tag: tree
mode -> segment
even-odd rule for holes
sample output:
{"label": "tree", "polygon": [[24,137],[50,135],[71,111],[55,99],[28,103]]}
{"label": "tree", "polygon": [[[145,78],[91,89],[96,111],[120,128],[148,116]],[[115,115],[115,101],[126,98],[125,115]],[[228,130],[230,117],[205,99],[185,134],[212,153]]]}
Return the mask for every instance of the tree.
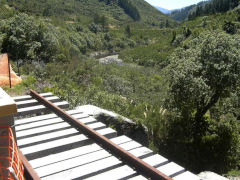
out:
{"label": "tree", "polygon": [[125,32],[129,39],[131,36],[131,30],[129,25],[127,25],[125,29]]}
{"label": "tree", "polygon": [[107,19],[105,15],[104,15],[100,17],[100,23],[102,27],[103,31],[107,31],[108,29],[108,24]]}
{"label": "tree", "polygon": [[226,33],[231,34],[235,34],[237,32],[237,28],[235,24],[230,21],[225,21],[224,26],[223,24],[223,29]]}
{"label": "tree", "polygon": [[58,44],[57,40],[52,33],[53,29],[50,31],[48,25],[41,21],[36,21],[33,17],[29,17],[28,15],[22,13],[14,16],[4,23],[0,29],[4,36],[2,47],[2,51],[10,54],[12,59],[18,62],[23,61],[23,62],[35,60],[38,61],[43,61],[47,62],[53,59],[57,53],[57,49],[56,45]]}
{"label": "tree", "polygon": [[185,38],[187,38],[192,34],[191,30],[187,27],[184,27],[183,30],[183,34]]}
{"label": "tree", "polygon": [[[194,154],[199,165],[204,167],[207,161],[210,165],[210,159],[214,159],[212,163],[220,162],[224,162],[226,165],[212,167],[221,169],[228,168],[236,162],[236,157],[239,157],[239,134],[236,125],[236,120],[230,120],[223,112],[219,119],[211,119],[212,116],[210,110],[216,106],[221,101],[222,102],[233,93],[235,92],[240,79],[240,38],[235,35],[230,35],[220,31],[211,32],[209,31],[196,38],[191,40],[182,47],[178,48],[172,56],[170,60],[170,64],[167,68],[167,73],[169,85],[169,93],[166,102],[166,108],[176,113],[175,118],[179,118],[176,122],[181,127],[176,129],[176,124],[173,126],[176,131],[182,131],[181,142],[185,142],[189,148],[192,143]],[[206,154],[209,154],[209,160],[206,160]],[[223,123],[221,129],[218,123]],[[175,138],[172,144],[177,144]],[[199,162],[205,162],[204,166]],[[219,140],[214,141],[215,137]],[[187,140],[183,139],[187,136]],[[228,140],[224,140],[226,136]],[[214,157],[210,156],[214,153]],[[175,133],[179,136],[180,133]]]}
{"label": "tree", "polygon": [[141,20],[140,19],[140,15],[138,9],[128,0],[119,0],[118,3],[121,8],[123,8],[126,13],[135,21]]}
{"label": "tree", "polygon": [[[193,114],[196,125],[196,132],[200,131],[201,127],[199,127],[203,118],[207,111],[217,103],[219,99],[225,97],[236,88],[236,85],[240,78],[240,38],[236,36],[231,36],[221,32],[208,32],[189,42],[187,49],[179,48],[172,57],[169,67],[170,83],[170,93],[177,107],[182,113],[186,113],[190,118]],[[199,133],[195,134],[199,136]]]}
{"label": "tree", "polygon": [[101,17],[97,12],[94,16],[93,21],[95,24],[99,24],[101,20]]}
{"label": "tree", "polygon": [[169,20],[167,18],[165,25],[166,29],[167,28],[171,25],[169,25]]}
{"label": "tree", "polygon": [[176,36],[176,31],[173,31],[172,34],[173,38],[172,36],[171,44],[173,44],[174,40],[175,42]]}
{"label": "tree", "polygon": [[212,14],[216,13],[227,12],[227,11],[232,9],[238,6],[239,2],[239,0],[210,0],[212,1],[202,2],[198,3],[197,7],[190,13],[188,18],[191,19],[192,19],[199,16]]}

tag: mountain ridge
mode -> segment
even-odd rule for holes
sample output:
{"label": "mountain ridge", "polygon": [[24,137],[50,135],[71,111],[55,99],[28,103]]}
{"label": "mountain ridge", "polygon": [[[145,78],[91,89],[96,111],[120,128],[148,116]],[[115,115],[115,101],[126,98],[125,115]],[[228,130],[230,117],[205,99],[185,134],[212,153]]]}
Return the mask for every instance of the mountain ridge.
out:
{"label": "mountain ridge", "polygon": [[160,11],[165,14],[169,14],[174,10],[168,10],[170,9],[163,8],[159,6],[153,6]]}
{"label": "mountain ridge", "polygon": [[[120,0],[65,0],[45,0],[37,1],[39,0],[24,1],[22,2],[15,0],[10,1],[2,0],[2,4],[6,4],[12,8],[25,13],[29,14],[33,14],[37,16],[51,17],[55,19],[63,19],[66,21],[80,22],[83,23],[88,24],[92,21],[94,14],[98,13],[105,16],[110,24],[119,25],[129,23],[133,23],[137,20],[132,19],[123,7],[120,7],[119,2]],[[175,21],[168,17],[153,7],[143,0],[121,0],[122,1],[127,2],[135,7],[139,13],[140,17],[137,23],[149,25],[156,24],[158,25],[163,22],[167,20],[172,23]]]}

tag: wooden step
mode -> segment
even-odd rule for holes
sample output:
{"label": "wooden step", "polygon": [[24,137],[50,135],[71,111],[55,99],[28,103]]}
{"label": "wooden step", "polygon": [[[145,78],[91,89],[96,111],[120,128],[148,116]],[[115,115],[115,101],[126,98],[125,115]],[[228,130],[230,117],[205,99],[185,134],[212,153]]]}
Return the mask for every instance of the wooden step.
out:
{"label": "wooden step", "polygon": [[[33,168],[41,167],[55,163],[69,159],[70,159],[87,154],[97,151],[101,150],[103,148],[101,147],[95,143],[92,144],[88,145],[79,147],[74,149],[72,149],[58,153],[52,154],[48,156],[40,158],[39,158],[29,161]],[[131,141],[131,139],[125,136],[120,136],[111,139],[114,143],[119,144],[123,144]]]}
{"label": "wooden step", "polygon": [[[42,105],[38,105],[36,106],[32,106],[24,108],[22,108],[18,109],[18,112],[16,116],[14,116],[18,118],[24,116],[28,116],[39,115],[43,113],[48,113],[52,111],[50,110],[44,106]],[[69,106],[68,102],[64,101],[59,102],[53,103],[57,106],[64,109],[69,107]]]}
{"label": "wooden step", "polygon": [[[27,122],[31,119],[19,120],[20,121],[25,121],[23,122],[25,123],[21,125],[18,124],[16,127],[16,136],[18,140],[29,137],[38,136],[42,135],[43,134],[54,132],[61,130],[70,128],[72,127],[69,123],[65,121],[60,118],[55,118],[48,120],[36,121],[31,123],[27,123],[27,125],[25,122]],[[89,127],[94,127],[97,122],[97,120],[96,119],[92,117],[88,117],[88,115],[82,114],[74,114],[76,115],[72,115],[78,119],[78,120],[87,125],[89,125]]]}
{"label": "wooden step", "polygon": [[[37,136],[26,138],[18,140],[18,145],[21,149],[24,145],[24,147],[28,147],[30,146],[39,144],[49,142],[53,140],[59,139],[75,135],[79,134],[79,131],[74,128],[70,128],[68,129],[62,129],[64,130],[49,133]],[[92,125],[88,126],[95,130],[98,130],[106,128],[106,125],[100,122],[96,122],[98,123],[90,124]]]}
{"label": "wooden step", "polygon": [[[146,179],[146,178],[140,175],[138,175],[138,173],[132,170],[132,169],[125,165],[122,166],[114,169],[95,176],[88,178],[92,180],[96,179],[111,179],[112,176],[112,179]],[[167,159],[157,154],[153,155],[144,159],[141,159],[147,163],[155,164],[156,165],[165,164],[169,161]]]}
{"label": "wooden step", "polygon": [[[27,124],[36,122],[46,120],[57,118],[60,118],[57,115],[52,113],[53,114],[51,114],[36,116],[28,118],[16,119],[15,122],[15,126],[18,126]],[[66,112],[70,113],[69,114],[78,119],[86,118],[90,116],[89,115],[81,112],[82,111],[71,110]]]}
{"label": "wooden step", "polygon": [[[39,168],[35,168],[36,172],[43,178],[41,179],[58,179],[62,178],[69,179],[83,179],[91,177],[101,173],[103,173],[122,166],[124,164],[119,160],[113,156],[105,150],[101,149],[102,150],[91,152],[93,153],[88,153],[74,158],[52,164],[48,166],[44,166]],[[151,150],[145,151],[147,150],[143,147],[139,147],[139,143],[133,142],[136,146],[136,147],[132,150],[128,148],[133,148],[133,146],[127,146],[131,143],[127,141],[128,145],[125,145],[125,150],[127,150],[137,157],[146,156],[148,156],[152,154]],[[124,143],[123,143],[119,146],[123,147]],[[54,172],[50,171],[50,170],[54,169]],[[137,151],[135,150],[134,152],[134,149],[138,149]],[[64,165],[60,164],[64,162]]]}
{"label": "wooden step", "polygon": [[183,167],[182,167],[173,162],[169,162],[171,163],[168,163],[164,165],[157,168],[157,169],[163,173],[168,176],[173,177],[186,171],[185,170]]}
{"label": "wooden step", "polygon": [[[32,106],[41,105],[38,101],[34,99],[29,99],[31,100],[20,101],[16,102],[17,106],[18,109]],[[49,96],[51,97],[46,97],[46,99],[53,103],[56,102],[57,102],[61,101],[59,97],[55,96]]]}
{"label": "wooden step", "polygon": [[[24,96],[20,96],[12,97],[15,102],[24,101],[33,99],[30,95],[26,95]],[[41,93],[40,95],[44,97],[48,97],[53,96],[53,94],[49,92],[47,93]]]}
{"label": "wooden step", "polygon": [[185,172],[174,177],[172,178],[175,180],[201,180],[201,178],[192,173],[188,171]]}
{"label": "wooden step", "polygon": [[[50,113],[51,111],[39,103],[30,96],[22,96],[20,97],[14,97],[18,107],[18,113],[15,120],[15,127],[18,146],[22,152],[27,158],[32,166],[41,178],[50,180],[59,179],[125,179],[140,180],[145,178],[129,166],[113,155],[84,134],[66,121],[54,114],[40,115],[44,113]],[[140,158],[145,162],[154,167],[166,175],[171,177],[175,180],[189,180],[187,179],[199,180],[199,177],[185,170],[184,168],[173,162],[169,162],[169,160],[161,156],[156,154],[151,150],[125,136],[116,137],[118,132],[110,128],[107,128],[105,124],[99,122],[93,117],[79,110],[66,111],[75,118],[100,134],[108,138],[113,142],[117,144],[122,148],[126,150],[134,156]],[[42,96],[61,108],[68,108],[69,104],[65,101],[62,101],[51,93],[43,93]],[[18,119],[17,118],[25,116],[32,116],[35,115],[39,115],[34,117]]]}
{"label": "wooden step", "polygon": [[[22,153],[30,160],[41,157],[46,156],[50,154],[64,151],[81,146],[92,143],[93,141],[88,138],[85,135],[81,134],[77,134],[79,135],[75,135],[65,138],[61,138],[44,143],[38,144],[33,146],[22,148],[21,149]],[[97,130],[97,132],[104,136],[108,138],[116,137],[116,131],[110,128],[107,128],[103,129]]]}
{"label": "wooden step", "polygon": [[[122,179],[126,179],[126,180],[139,174],[130,167],[126,165],[124,165],[119,167],[118,167],[102,173],[100,173],[94,176],[92,176],[86,179],[88,180],[92,180],[109,179],[115,179],[113,180]],[[147,179],[143,177],[141,177],[144,179]]]}

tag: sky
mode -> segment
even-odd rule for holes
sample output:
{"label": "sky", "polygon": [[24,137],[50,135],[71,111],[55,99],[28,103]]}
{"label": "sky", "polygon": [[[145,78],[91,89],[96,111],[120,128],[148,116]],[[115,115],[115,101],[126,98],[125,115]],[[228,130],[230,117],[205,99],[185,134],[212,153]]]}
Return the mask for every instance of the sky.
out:
{"label": "sky", "polygon": [[152,5],[154,6],[158,6],[169,10],[182,8],[190,5],[195,4],[204,0],[144,0],[146,1]]}

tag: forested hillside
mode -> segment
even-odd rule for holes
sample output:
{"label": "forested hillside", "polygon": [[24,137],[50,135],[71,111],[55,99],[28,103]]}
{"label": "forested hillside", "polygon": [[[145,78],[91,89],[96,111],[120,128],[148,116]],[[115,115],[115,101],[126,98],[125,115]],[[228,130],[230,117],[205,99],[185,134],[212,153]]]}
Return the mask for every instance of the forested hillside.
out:
{"label": "forested hillside", "polygon": [[181,9],[173,11],[170,13],[170,17],[171,17],[177,21],[182,21],[187,20],[189,13],[198,5],[192,5],[185,7]]}
{"label": "forested hillside", "polygon": [[188,18],[191,19],[195,18],[195,17],[207,15],[211,14],[220,13],[226,12],[232,9],[233,9],[238,6],[239,2],[239,0],[211,0],[209,2],[197,5],[189,15]]}
{"label": "forested hillside", "polygon": [[[143,0],[49,0],[0,0],[0,53],[8,53],[13,67],[24,78],[23,82],[12,89],[5,88],[10,93],[19,94],[26,93],[30,88],[40,92],[50,91],[71,103],[72,107],[87,104],[92,104],[118,113],[131,119],[141,126],[146,126],[151,149],[163,155],[196,173],[203,171],[213,171],[223,175],[240,176],[240,170],[240,47],[240,12],[236,4],[228,4],[226,9],[192,16],[190,20],[179,23],[161,13]],[[101,63],[98,58],[99,55],[118,54],[121,59],[122,63]],[[208,3],[221,2],[214,0]]]}
{"label": "forested hillside", "polygon": [[171,19],[164,15],[160,12],[156,10],[148,4],[143,0],[137,2],[132,0],[108,0],[110,1],[102,0],[66,0],[68,1],[60,0],[40,0],[42,1],[34,0],[29,1],[27,0],[20,1],[14,0],[8,1],[4,0],[0,0],[1,4],[7,3],[10,7],[24,13],[33,14],[37,16],[52,17],[57,20],[63,20],[67,21],[80,22],[85,24],[91,22],[93,15],[97,13],[106,16],[110,24],[123,24],[129,22],[139,21],[143,23],[151,25],[154,21],[157,25],[160,20],[164,20],[168,19],[169,21],[173,22]]}
{"label": "forested hillside", "polygon": [[211,0],[207,1],[203,1],[195,5],[188,6],[179,10],[178,10],[171,12],[170,16],[177,21],[183,21],[189,19],[194,19],[195,17],[213,14],[217,13],[221,13],[226,12],[233,9],[238,6],[239,0]]}

